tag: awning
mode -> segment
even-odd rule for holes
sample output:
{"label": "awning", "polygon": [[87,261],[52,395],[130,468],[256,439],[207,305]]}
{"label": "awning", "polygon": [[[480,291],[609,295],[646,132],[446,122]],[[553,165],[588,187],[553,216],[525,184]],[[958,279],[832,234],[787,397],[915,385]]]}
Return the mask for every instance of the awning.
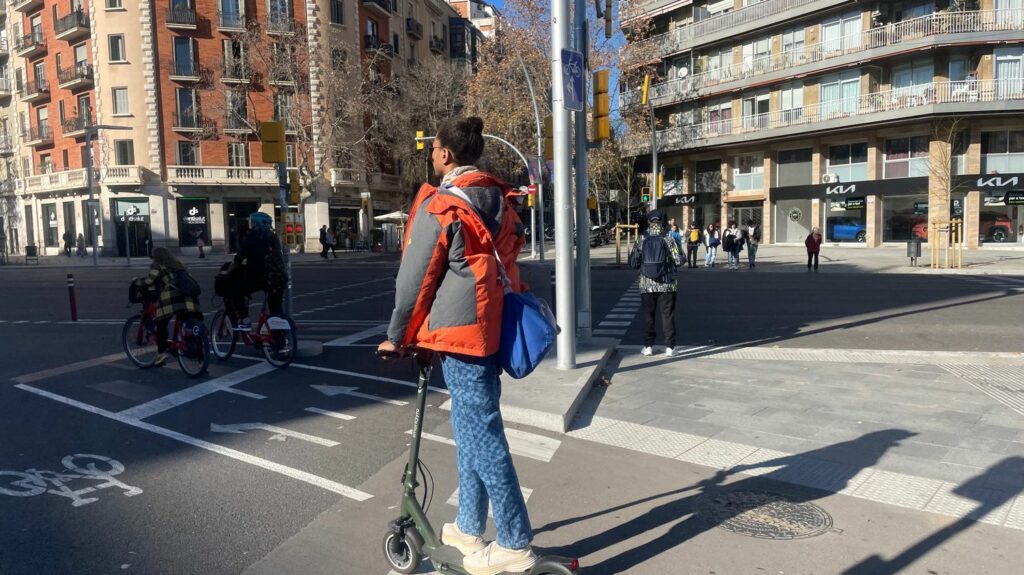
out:
{"label": "awning", "polygon": [[379,216],[374,217],[374,221],[389,223],[405,223],[408,219],[408,215],[400,211],[396,211],[390,213]]}

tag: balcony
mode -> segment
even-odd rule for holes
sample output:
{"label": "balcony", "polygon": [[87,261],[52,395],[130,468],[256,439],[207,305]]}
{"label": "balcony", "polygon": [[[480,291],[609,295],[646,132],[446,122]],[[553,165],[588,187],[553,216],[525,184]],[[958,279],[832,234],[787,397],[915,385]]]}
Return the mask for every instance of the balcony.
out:
{"label": "balcony", "polygon": [[281,14],[275,13],[270,16],[266,25],[266,30],[269,35],[285,35],[294,34],[296,30],[296,23],[290,14]]}
{"label": "balcony", "polygon": [[218,9],[218,15],[219,29],[226,32],[233,31],[242,32],[246,31],[246,22],[245,13],[241,11],[224,12]]}
{"label": "balcony", "polygon": [[12,7],[15,11],[25,13],[30,13],[44,6],[44,0],[12,0]]}
{"label": "balcony", "polygon": [[[0,57],[7,56],[10,50],[9,41],[5,36],[0,39]],[[2,5],[2,2],[0,2],[0,5]]]}
{"label": "balcony", "polygon": [[430,40],[429,47],[430,50],[435,53],[442,54],[445,52],[445,42],[444,38],[436,36],[432,36]]}
{"label": "balcony", "polygon": [[221,81],[227,84],[249,84],[251,71],[245,62],[235,60],[222,63],[222,72]]}
{"label": "balcony", "polygon": [[195,7],[173,7],[168,9],[167,13],[166,22],[167,27],[171,29],[192,30],[197,30],[197,17]]}
{"label": "balcony", "polygon": [[393,190],[401,186],[401,178],[396,175],[377,172],[369,173],[369,188],[374,189]]}
{"label": "balcony", "polygon": [[214,185],[218,186],[231,185],[259,185],[274,186],[278,185],[278,176],[275,168],[267,167],[215,167],[193,166],[168,166],[168,183],[179,185]]}
{"label": "balcony", "polygon": [[[743,117],[714,119],[658,131],[658,152],[711,147],[767,139],[775,139],[841,128],[872,124],[892,125],[929,116],[975,114],[981,111],[1007,114],[1024,112],[1024,77],[1007,80],[975,80],[932,83],[884,90],[851,98],[832,100],[788,110],[777,110],[769,113]],[[629,154],[649,153],[649,135],[627,140],[626,147]]]}
{"label": "balcony", "polygon": [[193,112],[181,113],[175,112],[173,115],[173,122],[172,129],[177,132],[215,134],[216,130],[216,123],[200,114]]}
{"label": "balcony", "polygon": [[0,157],[12,157],[15,153],[15,147],[12,138],[8,135],[0,135]]}
{"label": "balcony", "polygon": [[272,66],[268,76],[268,82],[270,85],[287,86],[292,86],[296,84],[293,74],[294,70],[287,68],[280,68],[276,66]]}
{"label": "balcony", "polygon": [[[764,84],[806,74],[915,50],[925,49],[945,44],[1013,40],[1024,26],[1024,9],[975,12],[955,12],[930,15],[870,29],[864,32],[801,47],[779,53],[749,59],[739,64],[705,71],[686,77],[652,85],[650,96],[655,107],[751,87],[751,83]],[[624,102],[635,103],[639,101],[639,89],[624,94]]]}
{"label": "balcony", "polygon": [[19,86],[19,91],[23,102],[32,103],[47,99],[50,97],[50,89],[48,83],[45,79],[40,79],[36,80],[30,80],[26,83]]}
{"label": "balcony", "polygon": [[85,137],[86,128],[92,123],[90,118],[86,116],[80,116],[76,115],[65,119],[61,124],[63,135],[66,137]]}
{"label": "balcony", "polygon": [[394,54],[394,50],[392,45],[384,42],[381,39],[374,35],[366,35],[364,38],[364,44],[367,54],[374,53],[379,54],[390,59]]}
{"label": "balcony", "polygon": [[87,14],[82,10],[78,10],[59,18],[54,23],[55,38],[58,40],[64,40],[70,42],[82,37],[90,34],[90,24]]}
{"label": "balcony", "polygon": [[191,60],[189,61],[172,61],[169,77],[170,80],[181,82],[199,82],[201,79],[201,69],[197,60]]}
{"label": "balcony", "polygon": [[4,99],[12,97],[12,85],[10,79],[5,77],[0,77],[0,99]]}
{"label": "balcony", "polygon": [[385,18],[390,18],[391,14],[394,10],[393,0],[363,0],[363,6],[369,10],[376,13]]}
{"label": "balcony", "polygon": [[144,183],[142,167],[134,164],[133,166],[114,166],[103,168],[99,171],[99,179],[101,179],[103,184],[110,185],[138,185]]}
{"label": "balcony", "polygon": [[331,168],[331,186],[356,186],[365,182],[365,173],[358,170],[346,168]]}
{"label": "balcony", "polygon": [[59,88],[72,90],[92,85],[94,76],[92,65],[84,62],[69,68],[58,68],[58,82]]}
{"label": "balcony", "polygon": [[414,38],[418,39],[422,39],[423,35],[423,27],[420,22],[413,18],[406,18],[406,24],[405,26],[407,35]]}
{"label": "balcony", "polygon": [[240,114],[230,110],[225,116],[225,121],[223,129],[224,133],[241,134],[253,133],[253,127],[244,113]]}
{"label": "balcony", "polygon": [[25,140],[25,144],[33,147],[37,147],[47,145],[52,145],[53,141],[52,131],[49,125],[45,125],[30,127],[23,132],[23,140]]}
{"label": "balcony", "polygon": [[[23,193],[36,193],[65,191],[86,188],[88,181],[86,168],[77,169],[31,176],[20,180],[18,186]],[[98,172],[94,170],[94,176]]]}
{"label": "balcony", "polygon": [[29,34],[17,37],[15,49],[17,56],[28,58],[44,53],[46,49],[45,39],[41,30],[37,30]]}

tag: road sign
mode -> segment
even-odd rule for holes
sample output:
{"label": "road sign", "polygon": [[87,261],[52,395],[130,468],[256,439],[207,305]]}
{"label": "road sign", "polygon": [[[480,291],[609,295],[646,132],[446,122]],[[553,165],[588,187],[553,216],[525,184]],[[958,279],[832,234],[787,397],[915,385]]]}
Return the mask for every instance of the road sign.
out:
{"label": "road sign", "polygon": [[561,52],[561,60],[563,80],[563,105],[565,109],[573,111],[582,112],[584,103],[584,73],[583,58],[582,53],[564,49]]}
{"label": "road sign", "polygon": [[534,196],[537,194],[537,187],[535,184],[531,184],[527,187],[527,191],[529,195]]}

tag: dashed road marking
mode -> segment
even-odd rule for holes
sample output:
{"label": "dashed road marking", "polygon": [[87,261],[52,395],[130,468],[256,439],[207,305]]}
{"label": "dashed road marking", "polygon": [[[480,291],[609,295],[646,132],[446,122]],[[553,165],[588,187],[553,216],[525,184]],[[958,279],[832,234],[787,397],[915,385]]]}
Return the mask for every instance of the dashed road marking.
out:
{"label": "dashed road marking", "polygon": [[30,383],[44,379],[70,373],[113,362],[125,358],[124,352],[120,352],[87,360],[69,364],[61,367],[53,368],[19,376],[11,379],[17,383]]}
{"label": "dashed road marking", "polygon": [[348,421],[355,420],[357,417],[341,413],[322,409],[314,407],[308,407],[304,410],[312,413],[316,413],[337,419]]}

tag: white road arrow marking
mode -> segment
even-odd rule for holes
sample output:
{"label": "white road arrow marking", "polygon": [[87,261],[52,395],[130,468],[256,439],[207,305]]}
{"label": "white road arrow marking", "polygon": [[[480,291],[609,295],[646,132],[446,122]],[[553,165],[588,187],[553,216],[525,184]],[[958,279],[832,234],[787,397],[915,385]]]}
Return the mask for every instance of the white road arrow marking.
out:
{"label": "white road arrow marking", "polygon": [[264,430],[275,434],[269,439],[280,441],[285,441],[287,437],[291,437],[327,447],[332,447],[340,445],[340,443],[315,436],[278,427],[262,423],[254,422],[256,423],[244,423],[221,425],[212,422],[209,429],[213,432],[242,434],[246,431],[257,430]]}
{"label": "white road arrow marking", "polygon": [[328,396],[347,395],[398,406],[402,406],[407,405],[407,402],[389,399],[374,395],[357,392],[358,387],[322,385],[314,384],[310,386]]}

